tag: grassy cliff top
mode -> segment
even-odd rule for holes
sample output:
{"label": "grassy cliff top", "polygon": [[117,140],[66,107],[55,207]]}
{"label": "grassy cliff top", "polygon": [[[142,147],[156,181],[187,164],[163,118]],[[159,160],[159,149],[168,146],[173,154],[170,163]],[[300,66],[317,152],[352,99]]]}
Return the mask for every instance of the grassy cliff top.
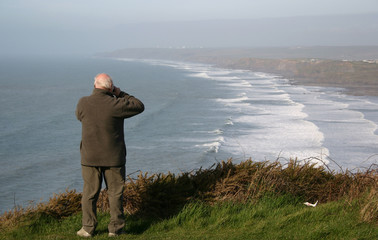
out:
{"label": "grassy cliff top", "polygon": [[[300,162],[292,160],[284,164],[277,162],[256,162],[249,160],[236,164],[229,160],[205,169],[199,169],[177,175],[171,173],[150,175],[141,173],[136,179],[129,178],[125,185],[124,198],[124,207],[127,219],[126,224],[126,235],[120,239],[286,239],[375,239],[378,235],[378,212],[377,169],[374,165],[365,170],[352,173],[348,171],[334,172],[324,167],[317,167],[310,162]],[[44,239],[75,239],[75,232],[81,228],[81,194],[74,191],[68,191],[54,196],[49,202],[40,204],[33,208],[17,208],[0,216],[0,239]],[[99,224],[95,239],[107,239],[107,225],[109,221],[107,192],[103,189],[97,204],[99,212]],[[306,201],[319,204],[313,207],[302,204]]]}

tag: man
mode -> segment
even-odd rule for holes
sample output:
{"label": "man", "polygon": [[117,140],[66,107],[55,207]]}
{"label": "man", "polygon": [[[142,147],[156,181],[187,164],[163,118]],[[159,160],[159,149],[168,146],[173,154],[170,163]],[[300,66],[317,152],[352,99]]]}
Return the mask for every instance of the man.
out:
{"label": "man", "polygon": [[100,73],[95,77],[94,90],[90,96],[82,97],[77,104],[76,113],[77,118],[82,124],[82,140],[80,145],[82,172],[82,176],[84,181],[82,201],[82,227],[76,234],[83,237],[91,237],[93,234],[97,225],[96,206],[101,187],[103,177],[108,191],[110,212],[111,218],[108,226],[109,236],[116,236],[122,233],[125,222],[123,212],[123,196],[125,176],[126,150],[124,139],[124,119],[134,116],[144,111],[144,106],[142,102],[136,98],[120,90],[120,88],[114,86],[111,78],[108,74]]}

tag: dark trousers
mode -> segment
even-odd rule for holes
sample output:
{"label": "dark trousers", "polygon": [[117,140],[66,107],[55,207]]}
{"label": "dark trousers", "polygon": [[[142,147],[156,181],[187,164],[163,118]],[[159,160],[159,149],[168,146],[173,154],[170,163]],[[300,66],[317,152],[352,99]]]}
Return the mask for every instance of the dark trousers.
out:
{"label": "dark trousers", "polygon": [[93,234],[97,225],[97,209],[96,205],[101,189],[102,179],[104,179],[108,191],[109,205],[111,218],[108,227],[109,232],[116,233],[123,229],[125,223],[123,211],[123,196],[125,176],[125,166],[119,167],[100,167],[82,166],[82,176],[84,181],[82,201],[82,226],[88,233]]}

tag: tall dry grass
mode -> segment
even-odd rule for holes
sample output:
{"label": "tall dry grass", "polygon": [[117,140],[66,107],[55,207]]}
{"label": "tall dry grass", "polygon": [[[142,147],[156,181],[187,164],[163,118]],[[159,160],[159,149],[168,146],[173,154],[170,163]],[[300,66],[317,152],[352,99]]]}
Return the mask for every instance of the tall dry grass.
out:
{"label": "tall dry grass", "polygon": [[[129,177],[125,184],[124,199],[124,209],[129,214],[163,218],[171,216],[179,211],[187,203],[193,201],[201,201],[212,203],[223,201],[233,201],[244,202],[257,200],[267,194],[285,195],[289,194],[307,201],[318,201],[322,203],[343,199],[347,201],[360,200],[361,218],[364,221],[377,223],[378,202],[377,183],[378,177],[377,168],[374,164],[368,170],[353,172],[347,171],[335,172],[325,167],[319,167],[312,163],[292,160],[285,164],[278,162],[256,162],[248,160],[235,165],[231,159],[214,165],[207,169],[199,169],[177,175],[172,173],[151,175],[140,173],[136,179]],[[29,216],[37,214],[45,214],[57,218],[61,218],[69,216],[80,211],[81,194],[67,189],[65,193],[54,195],[47,203],[41,203],[34,207],[22,208],[16,208],[0,216],[0,228],[9,227],[27,220]],[[109,207],[106,190],[102,190],[97,206],[100,211],[108,211]]]}
{"label": "tall dry grass", "polygon": [[[245,202],[258,199],[269,193],[280,195],[289,194],[307,201],[318,201],[322,203],[344,199],[350,202],[357,199],[363,198],[364,194],[376,191],[378,178],[377,169],[373,166],[365,171],[360,171],[353,173],[349,171],[344,171],[340,173],[331,170],[325,167],[319,167],[312,163],[293,160],[286,164],[278,162],[256,162],[249,160],[234,165],[231,159],[226,162],[221,162],[207,169],[202,169],[178,175],[170,173],[149,175],[140,173],[136,180],[129,178],[125,186],[124,198],[125,198],[125,211],[131,214],[149,215],[159,217],[166,217],[175,213],[190,201],[203,201],[212,203],[222,201],[234,201]],[[103,211],[108,211],[107,195],[105,190],[101,193],[98,207]],[[378,206],[376,202],[368,201],[365,209],[372,209]]]}

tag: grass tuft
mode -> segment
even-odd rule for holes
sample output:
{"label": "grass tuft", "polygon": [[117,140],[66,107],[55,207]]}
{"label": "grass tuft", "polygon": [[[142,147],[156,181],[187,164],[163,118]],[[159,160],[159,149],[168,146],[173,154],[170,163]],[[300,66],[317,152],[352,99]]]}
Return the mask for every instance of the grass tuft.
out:
{"label": "grass tuft", "polygon": [[360,212],[361,220],[367,222],[378,224],[378,195],[377,188],[373,188],[370,192],[369,196],[366,199],[362,205],[362,208]]}

